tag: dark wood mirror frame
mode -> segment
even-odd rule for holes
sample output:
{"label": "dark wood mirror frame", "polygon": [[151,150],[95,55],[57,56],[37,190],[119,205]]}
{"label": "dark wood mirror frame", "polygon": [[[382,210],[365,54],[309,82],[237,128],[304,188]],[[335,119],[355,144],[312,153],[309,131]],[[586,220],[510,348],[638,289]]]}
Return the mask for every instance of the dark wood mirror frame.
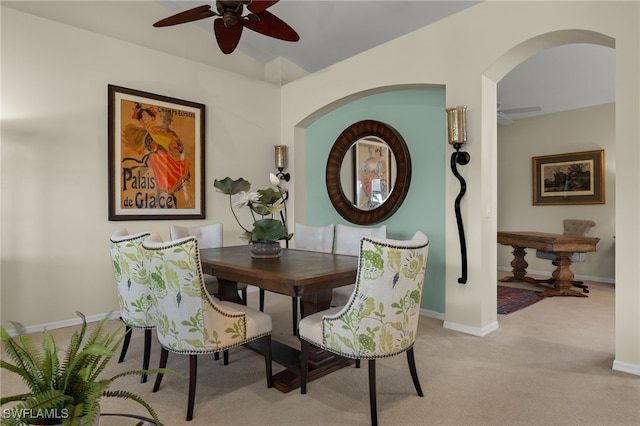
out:
{"label": "dark wood mirror frame", "polygon": [[[411,176],[411,161],[407,145],[399,133],[390,125],[374,120],[364,120],[348,126],[337,138],[329,154],[326,169],[326,184],[329,197],[334,207],[341,216],[348,221],[355,224],[365,225],[377,223],[390,217],[400,206],[408,193]],[[362,210],[356,207],[350,199],[346,196],[342,187],[340,176],[341,166],[348,151],[356,141],[369,136],[376,136],[387,143],[395,157],[397,169],[396,181],[391,192],[385,202],[377,208],[370,210]]]}

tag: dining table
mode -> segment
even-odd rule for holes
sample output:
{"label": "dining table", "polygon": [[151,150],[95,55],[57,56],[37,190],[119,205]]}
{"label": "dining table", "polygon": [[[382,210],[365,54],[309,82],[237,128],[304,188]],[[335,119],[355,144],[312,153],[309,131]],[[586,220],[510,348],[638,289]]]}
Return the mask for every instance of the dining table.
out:
{"label": "dining table", "polygon": [[[301,313],[305,316],[330,308],[333,288],[353,284],[358,270],[358,256],[352,256],[284,248],[278,258],[255,258],[251,256],[250,245],[244,245],[199,250],[203,272],[218,277],[218,298],[222,300],[243,303],[238,293],[238,282],[255,286],[268,291],[300,298],[301,306]],[[275,340],[272,343],[272,359],[286,368],[273,376],[274,387],[282,392],[290,392],[300,386],[300,349]],[[345,358],[315,347],[309,357],[308,381],[314,380],[346,366],[354,364],[354,360]],[[258,352],[263,352],[261,345],[249,343],[247,347]]]}

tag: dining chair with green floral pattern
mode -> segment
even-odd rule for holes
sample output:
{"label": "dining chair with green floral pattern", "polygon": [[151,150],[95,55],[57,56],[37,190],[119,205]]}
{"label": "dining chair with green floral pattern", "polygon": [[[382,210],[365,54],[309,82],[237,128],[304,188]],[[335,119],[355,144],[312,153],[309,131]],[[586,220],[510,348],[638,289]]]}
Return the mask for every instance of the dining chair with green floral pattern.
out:
{"label": "dining chair with green floral pattern", "polygon": [[[147,271],[143,258],[142,241],[151,234],[148,232],[129,234],[126,229],[119,229],[110,237],[110,252],[116,281],[120,311],[120,316],[125,325],[126,333],[118,362],[120,363],[124,361],[130,342],[133,328],[144,329],[144,348],[142,369],[147,371],[149,364],[152,335],[152,331],[155,326],[155,317]],[[141,382],[146,382],[147,374],[142,374]]]}
{"label": "dining chair with green floral pattern", "polygon": [[417,232],[410,240],[404,241],[371,237],[363,237],[360,243],[359,261],[355,289],[346,305],[315,313],[302,319],[299,324],[299,334],[301,342],[301,393],[306,394],[310,344],[341,356],[356,360],[356,367],[361,359],[368,359],[371,424],[377,426],[375,359],[394,356],[406,351],[410,372],[414,386],[419,396],[423,396],[416,369],[413,349],[418,325],[420,306],[428,253],[428,238],[421,232]]}
{"label": "dining chair with green floral pattern", "polygon": [[[217,248],[223,247],[223,227],[222,223],[213,223],[204,225],[189,227],[174,225],[170,225],[170,239],[174,240],[190,236],[195,236],[198,241],[198,245],[200,249]],[[204,273],[205,285],[210,294],[217,296],[218,292],[218,284],[217,277]],[[247,284],[241,283],[237,283],[238,290],[240,293],[244,304],[247,305],[247,296],[248,288]]]}
{"label": "dining chair with green floral pattern", "polygon": [[[168,352],[189,355],[190,371],[187,411],[187,422],[193,418],[197,373],[197,355],[220,353],[257,339],[263,339],[267,387],[272,388],[271,341],[272,321],[269,315],[244,305],[220,300],[210,295],[205,286],[196,237],[192,236],[164,242],[159,234],[154,233],[143,242],[156,312],[156,328],[158,340],[162,348],[160,359],[160,368],[166,368]],[[158,391],[164,374],[158,374],[153,391]]]}

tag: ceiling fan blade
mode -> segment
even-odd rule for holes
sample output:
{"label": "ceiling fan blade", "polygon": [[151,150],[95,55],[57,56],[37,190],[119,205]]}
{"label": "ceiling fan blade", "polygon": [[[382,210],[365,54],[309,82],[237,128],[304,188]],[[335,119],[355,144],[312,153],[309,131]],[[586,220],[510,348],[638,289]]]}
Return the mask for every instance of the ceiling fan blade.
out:
{"label": "ceiling fan blade", "polygon": [[211,10],[211,6],[206,5],[201,6],[184,11],[161,20],[153,24],[154,27],[162,27],[176,25],[180,24],[194,21],[211,17],[212,16],[217,16],[217,13]]}
{"label": "ceiling fan blade", "polygon": [[232,53],[238,45],[243,29],[242,21],[240,21],[235,25],[227,28],[224,24],[223,19],[214,19],[214,30],[217,42],[219,47],[223,53],[228,54]]}
{"label": "ceiling fan blade", "polygon": [[517,108],[504,110],[500,111],[505,114],[514,114],[532,112],[541,111],[542,109],[541,107],[537,106],[535,107],[529,107]]}
{"label": "ceiling fan blade", "polygon": [[247,7],[248,10],[254,14],[259,13],[264,11],[268,8],[277,3],[280,0],[274,0],[268,1],[264,0],[253,0]]}
{"label": "ceiling fan blade", "polygon": [[264,11],[256,14],[260,20],[258,21],[254,21],[243,19],[242,22],[247,28],[262,34],[275,38],[287,41],[295,42],[301,39],[294,29],[273,14],[267,11]]}

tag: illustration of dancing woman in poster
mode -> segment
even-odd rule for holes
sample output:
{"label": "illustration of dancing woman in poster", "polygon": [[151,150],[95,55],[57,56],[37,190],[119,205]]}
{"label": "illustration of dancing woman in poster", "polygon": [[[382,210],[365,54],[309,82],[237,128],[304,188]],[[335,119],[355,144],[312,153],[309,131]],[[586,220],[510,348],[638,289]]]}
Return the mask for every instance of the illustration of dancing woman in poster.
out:
{"label": "illustration of dancing woman in poster", "polygon": [[[135,208],[187,208],[192,207],[192,199],[187,188],[190,177],[189,161],[185,158],[185,148],[179,136],[171,127],[174,117],[174,111],[167,108],[159,110],[154,106],[144,106],[136,101],[132,110],[132,119],[136,120],[137,124],[127,124],[124,129],[122,137],[124,146],[130,155],[122,158],[122,166],[125,177],[123,191],[129,189],[137,192],[133,196]],[[162,123],[157,126],[158,116],[162,117]],[[179,200],[183,202],[185,206],[178,206]],[[141,173],[139,169],[148,169]]]}

